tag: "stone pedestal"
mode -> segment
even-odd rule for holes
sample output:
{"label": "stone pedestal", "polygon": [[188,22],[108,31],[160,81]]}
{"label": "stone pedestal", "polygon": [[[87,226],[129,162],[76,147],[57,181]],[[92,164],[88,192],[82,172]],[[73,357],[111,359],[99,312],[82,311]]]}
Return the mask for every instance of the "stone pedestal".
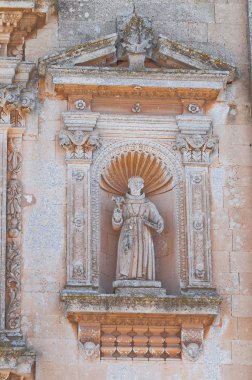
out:
{"label": "stone pedestal", "polygon": [[166,295],[166,291],[165,289],[161,287],[161,283],[160,281],[138,280],[118,280],[113,282],[113,285],[114,291],[116,295],[131,296],[159,296],[161,297]]}

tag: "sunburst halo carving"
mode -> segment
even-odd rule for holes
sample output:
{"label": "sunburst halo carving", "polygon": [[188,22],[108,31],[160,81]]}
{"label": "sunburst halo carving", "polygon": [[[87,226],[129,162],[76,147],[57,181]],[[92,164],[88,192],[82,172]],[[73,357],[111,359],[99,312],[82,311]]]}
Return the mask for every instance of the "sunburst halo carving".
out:
{"label": "sunburst halo carving", "polygon": [[113,157],[109,165],[102,170],[100,187],[107,192],[114,194],[122,195],[128,192],[128,179],[133,176],[141,176],[144,180],[144,191],[146,195],[157,195],[169,191],[174,187],[173,178],[170,170],[160,158],[153,154],[144,152],[132,151],[128,152],[124,152],[119,155]]}

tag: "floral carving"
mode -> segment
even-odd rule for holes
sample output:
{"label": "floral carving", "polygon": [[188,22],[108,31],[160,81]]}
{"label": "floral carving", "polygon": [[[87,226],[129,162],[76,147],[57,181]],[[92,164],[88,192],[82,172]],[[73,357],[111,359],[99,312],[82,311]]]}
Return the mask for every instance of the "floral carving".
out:
{"label": "floral carving", "polygon": [[81,99],[79,99],[75,101],[75,108],[78,110],[82,110],[86,109],[87,106],[85,101]]}
{"label": "floral carving", "polygon": [[9,237],[13,238],[17,238],[21,230],[21,204],[22,190],[22,186],[18,178],[18,173],[21,171],[22,157],[20,150],[20,146],[13,140],[15,139],[10,139],[8,149],[8,168],[10,175],[7,188],[7,225],[8,233]]}
{"label": "floral carving", "polygon": [[6,282],[7,296],[6,319],[6,325],[8,329],[20,329],[20,271],[21,259],[20,244],[21,246],[20,237],[22,222],[21,213],[22,185],[18,177],[20,173],[22,164],[21,142],[21,138],[10,138],[8,144],[8,174],[7,197],[7,246],[6,269]]}
{"label": "floral carving", "polygon": [[198,106],[195,104],[189,104],[188,107],[188,111],[193,114],[199,113],[200,109],[199,106]]}
{"label": "floral carving", "polygon": [[75,131],[60,131],[59,138],[60,144],[66,151],[66,159],[92,159],[92,155],[93,151],[100,147],[100,140],[99,135],[95,133],[91,134],[90,132],[86,132],[81,130],[77,130]]}
{"label": "floral carving", "polygon": [[74,170],[72,173],[72,177],[79,181],[82,181],[84,178],[84,172],[81,170]]}
{"label": "floral carving", "polygon": [[12,239],[7,245],[7,252],[6,269],[7,273],[6,280],[7,286],[9,293],[10,300],[8,305],[6,314],[7,318],[6,324],[8,329],[18,329],[20,326],[20,299],[21,295],[20,290],[20,278],[21,280],[20,272],[20,268],[21,264],[20,259],[20,250],[16,244]]}
{"label": "floral carving", "polygon": [[141,111],[141,107],[140,103],[135,103],[132,107],[132,112],[135,113],[140,113]]}
{"label": "floral carving", "polygon": [[0,88],[0,123],[10,123],[14,127],[23,127],[24,121],[23,123],[23,118],[22,114],[33,109],[35,105],[34,94],[26,90],[22,90],[16,85],[11,85]]}
{"label": "floral carving", "polygon": [[215,149],[218,141],[217,137],[213,136],[191,135],[183,135],[181,134],[177,136],[176,142],[174,148],[180,150],[182,154],[184,163],[191,162],[200,162],[209,163],[211,154]]}
{"label": "floral carving", "polygon": [[78,279],[83,277],[84,272],[83,271],[83,267],[80,265],[73,265],[73,272],[72,276],[74,279]]}

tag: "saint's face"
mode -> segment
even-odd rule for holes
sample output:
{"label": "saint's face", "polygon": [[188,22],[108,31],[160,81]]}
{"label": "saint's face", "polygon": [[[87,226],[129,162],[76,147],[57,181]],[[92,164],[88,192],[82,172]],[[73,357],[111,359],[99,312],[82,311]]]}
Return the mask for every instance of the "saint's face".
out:
{"label": "saint's face", "polygon": [[142,178],[141,177],[137,177],[135,178],[129,179],[128,185],[130,190],[130,194],[133,195],[137,196],[141,194],[141,190],[142,190],[144,186],[144,182]]}

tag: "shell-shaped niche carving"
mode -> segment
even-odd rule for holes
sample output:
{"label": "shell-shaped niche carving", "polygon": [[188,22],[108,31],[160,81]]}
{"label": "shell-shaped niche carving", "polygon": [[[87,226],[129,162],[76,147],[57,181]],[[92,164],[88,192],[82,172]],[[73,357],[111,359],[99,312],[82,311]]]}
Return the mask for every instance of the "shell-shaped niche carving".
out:
{"label": "shell-shaped niche carving", "polygon": [[102,171],[100,187],[107,192],[120,195],[124,195],[128,190],[128,179],[133,176],[141,176],[144,180],[144,191],[146,195],[154,195],[163,193],[170,190],[174,187],[171,171],[163,161],[157,156],[150,153],[134,151],[125,152],[113,157],[109,165]]}

